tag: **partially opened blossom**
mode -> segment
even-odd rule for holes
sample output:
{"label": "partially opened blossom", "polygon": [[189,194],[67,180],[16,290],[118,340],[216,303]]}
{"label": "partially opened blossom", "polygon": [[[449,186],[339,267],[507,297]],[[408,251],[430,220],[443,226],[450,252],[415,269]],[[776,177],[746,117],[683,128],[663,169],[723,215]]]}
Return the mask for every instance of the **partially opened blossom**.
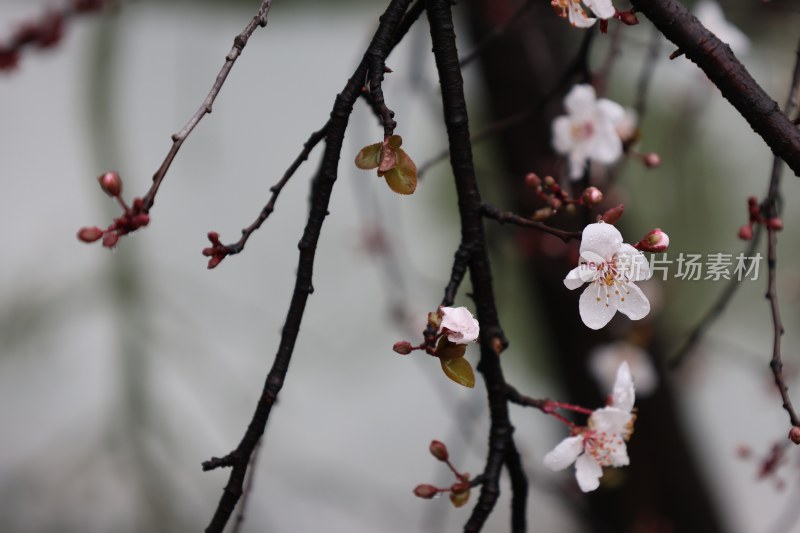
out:
{"label": "partially opened blossom", "polygon": [[445,332],[448,340],[453,343],[458,344],[467,344],[476,340],[479,335],[479,324],[467,308],[463,307],[454,308],[448,307],[440,307],[442,315],[440,330]]}
{"label": "partially opened blossom", "polygon": [[[597,19],[608,19],[613,17],[616,11],[612,4],[611,0],[551,0],[551,5],[559,16],[563,18],[567,18],[572,26],[582,28],[587,28],[593,26]],[[587,12],[588,8],[594,16],[590,16]]]}
{"label": "partially opened blossom", "polygon": [[621,234],[613,225],[602,222],[590,224],[583,230],[580,250],[581,264],[569,272],[564,280],[564,285],[572,291],[589,282],[579,300],[579,310],[581,318],[587,327],[595,330],[604,327],[618,311],[635,321],[643,318],[650,312],[650,304],[646,296],[633,282],[650,278],[649,264],[643,254],[627,243],[623,243]]}
{"label": "partially opened blossom", "polygon": [[577,180],[582,176],[586,164],[589,160],[604,164],[614,163],[623,154],[623,144],[620,135],[629,135],[632,129],[631,121],[636,119],[616,102],[603,98],[597,99],[595,89],[589,84],[580,84],[574,86],[565,97],[564,104],[567,114],[557,117],[552,124],[553,147],[560,154],[568,156],[570,179]]}
{"label": "partially opened blossom", "polygon": [[599,487],[599,481],[603,473],[603,467],[621,467],[629,464],[626,443],[632,434],[635,416],[632,412],[635,398],[635,391],[628,363],[623,363],[618,370],[609,405],[593,412],[589,418],[587,427],[575,428],[572,436],[566,438],[544,457],[544,465],[554,471],[560,471],[574,463],[576,479],[581,490],[585,492],[593,491]]}

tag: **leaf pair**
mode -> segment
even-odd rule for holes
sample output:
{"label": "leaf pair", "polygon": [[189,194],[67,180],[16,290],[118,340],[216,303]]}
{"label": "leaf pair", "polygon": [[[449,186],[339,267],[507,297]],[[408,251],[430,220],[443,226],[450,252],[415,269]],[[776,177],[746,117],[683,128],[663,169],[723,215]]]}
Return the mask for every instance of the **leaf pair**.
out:
{"label": "leaf pair", "polygon": [[417,183],[417,168],[412,159],[401,149],[402,139],[399,135],[394,135],[380,143],[372,144],[361,149],[355,159],[355,163],[358,168],[367,170],[376,169],[379,177],[384,177],[390,189],[397,193],[408,195],[415,191]]}

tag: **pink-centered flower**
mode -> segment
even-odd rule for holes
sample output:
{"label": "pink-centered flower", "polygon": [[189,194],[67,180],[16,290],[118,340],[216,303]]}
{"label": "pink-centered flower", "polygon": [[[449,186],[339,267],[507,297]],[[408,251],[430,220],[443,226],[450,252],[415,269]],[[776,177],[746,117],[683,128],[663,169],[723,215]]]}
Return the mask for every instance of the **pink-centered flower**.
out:
{"label": "pink-centered flower", "polygon": [[603,98],[597,99],[595,89],[589,84],[580,84],[574,86],[565,97],[564,104],[567,114],[557,117],[552,124],[553,147],[560,154],[568,156],[570,178],[574,180],[580,179],[589,160],[604,164],[614,163],[623,153],[622,135],[628,135],[635,127],[635,116],[626,112],[622,106],[610,100]]}
{"label": "pink-centered flower", "polygon": [[[587,28],[593,26],[597,19],[608,19],[614,16],[616,11],[612,4],[611,0],[551,0],[551,5],[559,16],[563,18],[567,18],[572,26],[582,28]],[[590,16],[587,12],[587,7],[592,13],[596,16]]]}
{"label": "pink-centered flower", "polygon": [[467,308],[463,307],[454,308],[448,307],[441,307],[442,318],[441,320],[440,331],[445,331],[448,340],[453,343],[458,344],[466,344],[476,341],[479,335],[479,324]]}
{"label": "pink-centered flower", "polygon": [[581,490],[587,492],[597,489],[603,473],[603,467],[621,467],[629,464],[626,443],[632,434],[635,416],[632,412],[635,398],[634,384],[627,363],[623,363],[618,370],[609,405],[593,412],[589,418],[587,427],[575,428],[572,436],[566,438],[544,457],[544,465],[554,471],[563,470],[574,463],[576,479]]}
{"label": "pink-centered flower", "polygon": [[623,243],[621,234],[613,225],[602,222],[590,224],[583,230],[580,250],[581,264],[569,272],[564,280],[564,285],[572,291],[589,282],[579,300],[579,310],[581,318],[587,327],[595,330],[604,327],[618,311],[635,321],[643,318],[650,312],[650,304],[644,293],[633,282],[649,279],[650,275],[649,263],[642,253],[629,244]]}

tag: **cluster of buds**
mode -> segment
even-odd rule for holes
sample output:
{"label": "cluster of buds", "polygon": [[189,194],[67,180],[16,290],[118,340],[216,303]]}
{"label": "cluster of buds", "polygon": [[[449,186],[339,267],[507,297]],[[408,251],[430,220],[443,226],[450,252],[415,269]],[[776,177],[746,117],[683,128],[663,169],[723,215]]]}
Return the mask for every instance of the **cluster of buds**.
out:
{"label": "cluster of buds", "polygon": [[669,244],[669,236],[659,228],[656,228],[647,233],[643,239],[632,246],[641,251],[655,253],[665,252],[668,248]]}
{"label": "cluster of buds", "polygon": [[123,214],[113,220],[112,224],[104,230],[97,226],[81,228],[77,234],[78,239],[87,243],[91,243],[101,239],[104,247],[111,248],[115,247],[120,237],[148,225],[150,220],[141,198],[134,198],[130,208],[121,197],[122,189],[122,181],[118,173],[112,171],[105,173],[98,177],[101,189],[117,201],[123,210]]}
{"label": "cluster of buds", "polygon": [[763,224],[769,229],[778,231],[783,229],[783,223],[781,218],[777,216],[765,216],[765,211],[764,206],[760,205],[755,195],[748,198],[748,213],[749,219],[747,224],[740,227],[738,234],[739,238],[745,240],[751,240],[753,236],[753,224]]}
{"label": "cluster of buds", "polygon": [[21,51],[26,45],[43,49],[52,47],[59,43],[63,37],[66,18],[74,13],[85,13],[99,10],[105,5],[105,0],[70,0],[66,6],[59,10],[48,10],[35,20],[22,23],[6,44],[0,46],[0,71],[14,69],[19,61]]}
{"label": "cluster of buds", "polygon": [[533,214],[532,219],[538,221],[543,221],[557,214],[560,210],[565,209],[569,212],[574,209],[573,205],[584,205],[591,208],[601,203],[604,197],[602,192],[597,188],[593,186],[586,188],[578,198],[573,198],[565,191],[561,187],[551,175],[542,179],[532,171],[525,176],[525,185],[534,191],[547,205],[539,209]]}
{"label": "cluster of buds", "polygon": [[440,488],[430,484],[421,484],[416,487],[413,492],[417,497],[425,499],[432,499],[438,494],[448,492],[450,493],[450,500],[453,505],[458,508],[467,503],[472,485],[468,473],[460,473],[452,464],[449,460],[449,454],[445,444],[434,439],[429,446],[430,453],[438,460],[445,463],[455,476],[455,482],[449,487]]}
{"label": "cluster of buds", "polygon": [[207,257],[209,257],[207,268],[212,269],[219,265],[219,263],[232,251],[228,247],[221,243],[219,239],[219,233],[212,231],[207,234],[207,236],[212,246],[203,249],[202,254]]}

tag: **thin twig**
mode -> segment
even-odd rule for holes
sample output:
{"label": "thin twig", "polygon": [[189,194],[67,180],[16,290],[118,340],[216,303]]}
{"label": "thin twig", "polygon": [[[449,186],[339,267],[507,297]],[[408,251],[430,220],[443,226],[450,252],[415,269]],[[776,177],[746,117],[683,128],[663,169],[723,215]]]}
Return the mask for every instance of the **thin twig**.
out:
{"label": "thin twig", "polygon": [[272,0],[262,0],[258,11],[242,32],[234,38],[234,43],[223,64],[210,91],[201,105],[183,128],[171,137],[173,144],[161,165],[154,175],[152,184],[149,190],[143,198],[144,212],[148,213],[154,203],[157,192],[179,150],[186,139],[204,116],[211,113],[214,102],[236,61],[241,54],[249,39],[257,27],[265,27]]}
{"label": "thin twig", "polygon": [[554,236],[560,239],[565,243],[571,240],[580,240],[582,236],[581,232],[573,232],[561,230],[548,226],[541,222],[529,219],[511,212],[503,211],[492,205],[484,202],[481,207],[481,211],[485,217],[495,220],[503,224],[510,223],[518,226],[535,229]]}

